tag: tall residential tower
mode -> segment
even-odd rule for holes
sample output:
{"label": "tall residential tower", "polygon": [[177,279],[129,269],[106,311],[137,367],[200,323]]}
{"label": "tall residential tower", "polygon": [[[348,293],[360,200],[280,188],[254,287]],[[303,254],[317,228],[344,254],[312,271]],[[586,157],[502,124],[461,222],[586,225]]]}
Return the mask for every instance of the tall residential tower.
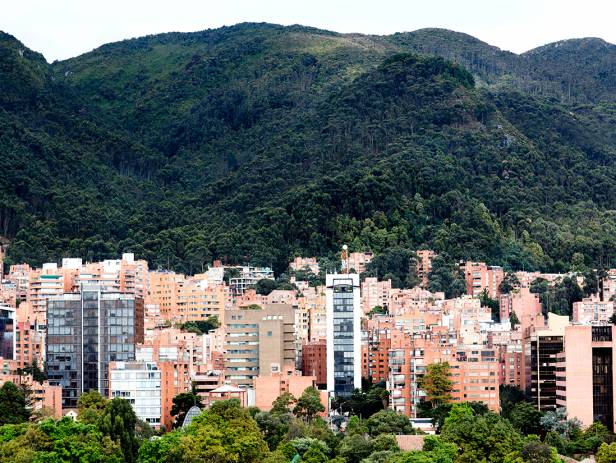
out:
{"label": "tall residential tower", "polygon": [[360,281],[358,274],[327,274],[326,279],[327,359],[327,392],[340,396],[349,396],[355,388],[361,388],[361,331],[360,320],[361,314]]}

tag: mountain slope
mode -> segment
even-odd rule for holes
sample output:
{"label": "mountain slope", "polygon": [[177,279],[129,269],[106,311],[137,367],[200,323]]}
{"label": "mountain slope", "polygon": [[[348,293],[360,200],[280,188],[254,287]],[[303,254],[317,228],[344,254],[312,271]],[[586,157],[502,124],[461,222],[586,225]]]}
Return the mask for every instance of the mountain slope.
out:
{"label": "mountain slope", "polygon": [[[12,260],[54,260],[70,254],[100,259],[128,249],[161,266],[196,272],[212,258],[269,264],[281,269],[295,252],[323,255],[347,241],[352,249],[381,251],[398,246],[412,248],[427,245],[458,258],[486,259],[513,268],[566,269],[574,253],[585,253],[589,264],[616,258],[615,110],[611,83],[612,47],[590,47],[602,59],[609,76],[601,87],[594,66],[579,66],[580,93],[551,92],[563,75],[571,50],[554,56],[542,49],[520,56],[501,51],[463,34],[431,29],[385,37],[339,34],[300,26],[286,27],[264,24],[243,24],[191,34],[163,34],[106,45],[88,54],[46,67],[37,59],[25,66],[32,77],[32,108],[2,101],[0,122],[14,127],[0,135],[0,160],[14,172],[0,180],[3,217],[10,217],[2,233],[14,239],[9,251]],[[0,85],[16,86],[15,73],[23,73],[18,62],[2,68]],[[538,70],[526,80],[539,61],[555,70],[546,80]],[[530,82],[550,91],[541,92],[519,83]],[[40,139],[40,149],[27,137],[34,132]],[[460,62],[455,65],[433,54]],[[19,56],[14,45],[5,49]]]}

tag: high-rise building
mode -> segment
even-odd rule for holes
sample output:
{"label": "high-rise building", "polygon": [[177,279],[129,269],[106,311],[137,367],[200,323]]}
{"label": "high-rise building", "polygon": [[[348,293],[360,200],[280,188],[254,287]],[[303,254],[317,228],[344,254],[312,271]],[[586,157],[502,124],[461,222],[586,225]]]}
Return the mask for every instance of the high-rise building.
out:
{"label": "high-rise building", "polygon": [[143,340],[143,301],[131,294],[102,292],[100,287],[88,287],[84,286],[79,293],[66,293],[60,296],[51,297],[48,301],[47,344],[47,365],[50,384],[63,386],[63,408],[75,408],[80,394],[92,390],[97,390],[104,396],[109,396],[109,363],[115,361],[135,361],[135,345]]}
{"label": "high-rise building", "polygon": [[160,427],[162,413],[161,390],[162,373],[155,363],[151,362],[111,362],[109,366],[109,386],[110,398],[120,397],[128,401],[131,405],[138,419],[147,423],[156,428]]}
{"label": "high-rise building", "polygon": [[565,330],[563,351],[558,354],[558,359],[556,377],[556,399],[558,407],[565,407],[569,418],[578,418],[586,428],[594,422],[600,422],[613,431],[615,427],[614,404],[614,384],[616,384],[616,370],[613,366],[613,362],[616,357],[615,353],[616,327],[610,324],[599,326],[567,326]]}
{"label": "high-rise building", "polygon": [[15,327],[16,329],[15,309],[7,305],[0,304],[0,358],[7,360],[14,360],[16,356],[15,354],[16,344]]}
{"label": "high-rise building", "polygon": [[252,387],[254,378],[279,373],[295,366],[295,332],[294,323],[295,319],[293,306],[285,304],[269,304],[260,309],[228,309],[225,314],[226,330],[224,363],[226,378],[240,387]]}
{"label": "high-rise building", "polygon": [[565,328],[569,323],[569,316],[560,316],[549,312],[547,328],[535,329],[530,331],[523,341],[523,354],[522,383],[533,404],[542,411],[549,411],[556,409],[557,373],[558,354],[563,350]]}
{"label": "high-rise building", "polygon": [[359,274],[327,274],[326,278],[327,352],[327,390],[331,393],[342,396],[349,396],[355,388],[361,388],[361,328],[360,324],[361,310]]}

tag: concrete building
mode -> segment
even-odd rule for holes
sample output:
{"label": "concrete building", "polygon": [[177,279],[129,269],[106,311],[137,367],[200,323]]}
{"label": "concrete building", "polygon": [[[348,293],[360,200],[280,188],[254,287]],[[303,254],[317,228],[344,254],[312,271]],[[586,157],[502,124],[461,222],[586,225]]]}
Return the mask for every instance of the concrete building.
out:
{"label": "concrete building", "polygon": [[233,296],[238,296],[243,294],[245,290],[254,285],[261,279],[274,279],[274,274],[272,268],[266,267],[243,266],[239,267],[234,267],[239,270],[239,277],[230,278],[229,285]]}
{"label": "concrete building", "polygon": [[329,393],[342,396],[349,396],[355,388],[361,388],[361,306],[359,274],[327,274],[326,279],[327,345],[327,389]]}
{"label": "concrete building", "polygon": [[416,273],[420,281],[420,288],[427,288],[429,283],[429,275],[432,270],[432,262],[437,255],[434,251],[430,250],[420,250],[415,252],[417,256]]}
{"label": "concrete building", "polygon": [[587,324],[608,324],[610,319],[614,313],[614,301],[607,300],[601,301],[597,295],[589,298],[585,298],[581,301],[573,303],[572,320],[574,323]]}
{"label": "concrete building", "polygon": [[318,340],[306,342],[302,346],[302,372],[304,376],[314,376],[316,385],[319,387],[325,387],[327,383],[327,365],[326,342],[325,338]]}
{"label": "concrete building", "polygon": [[613,432],[615,428],[614,404],[616,380],[615,355],[616,326],[610,324],[598,326],[567,326],[564,330],[564,343],[562,351],[557,354],[556,389],[556,406],[565,407],[569,418],[577,417],[585,427],[590,425],[594,422],[600,422]]}
{"label": "concrete building", "polygon": [[132,295],[123,293],[107,293],[96,287],[83,287],[80,293],[67,293],[60,296],[51,297],[48,302],[47,349],[47,369],[50,384],[63,386],[63,408],[76,408],[79,395],[90,390],[97,390],[104,396],[109,396],[109,363],[113,361],[135,361],[135,345],[143,340],[143,302]]}
{"label": "concrete building", "polygon": [[372,252],[353,252],[348,255],[347,261],[342,260],[342,271],[353,272],[353,271],[358,274],[365,273],[367,265],[371,262],[374,256]]}
{"label": "concrete building", "polygon": [[465,278],[466,284],[466,294],[473,296],[479,296],[485,289],[490,297],[497,300],[500,294],[499,287],[504,277],[504,272],[502,268],[497,266],[489,266],[482,262],[465,262],[460,266]]}
{"label": "concrete building", "polygon": [[276,374],[289,368],[295,369],[295,314],[292,306],[284,304],[271,304],[255,310],[251,309],[228,309],[225,314],[225,330],[226,334],[224,363],[226,379],[236,384],[240,387],[248,388],[253,386],[254,377]]}
{"label": "concrete building", "polygon": [[231,303],[229,288],[223,284],[214,284],[209,281],[206,274],[197,275],[189,277],[171,272],[149,272],[149,282],[145,305],[158,308],[160,318],[175,323],[182,323],[188,321],[204,320],[213,316],[217,316],[220,322],[224,322],[224,311]]}
{"label": "concrete building", "polygon": [[317,259],[314,257],[310,257],[306,258],[302,257],[296,257],[289,265],[290,270],[295,271],[306,270],[316,275],[320,274],[319,273],[319,265]]}
{"label": "concrete building", "polygon": [[272,404],[282,393],[287,392],[291,393],[295,398],[299,398],[306,388],[316,386],[316,378],[313,376],[304,376],[296,374],[291,370],[279,373],[265,376],[259,376],[254,379],[255,396],[256,400],[255,404],[260,410],[268,411],[272,408]]}
{"label": "concrete building", "polygon": [[391,280],[379,281],[374,277],[368,277],[361,283],[361,297],[362,311],[364,315],[371,311],[375,307],[379,306],[386,310],[388,309],[389,298],[389,294],[392,288],[391,284]]}
{"label": "concrete building", "polygon": [[523,339],[523,354],[522,383],[527,395],[535,406],[542,411],[549,411],[556,409],[557,373],[558,354],[563,350],[565,327],[569,325],[569,318],[565,316],[559,316],[549,312],[547,327],[540,329],[530,328]]}
{"label": "concrete building", "polygon": [[145,362],[109,362],[109,399],[119,397],[129,401],[138,419],[147,423],[156,428],[161,427],[162,407],[162,395],[161,391],[162,373],[155,363]]}

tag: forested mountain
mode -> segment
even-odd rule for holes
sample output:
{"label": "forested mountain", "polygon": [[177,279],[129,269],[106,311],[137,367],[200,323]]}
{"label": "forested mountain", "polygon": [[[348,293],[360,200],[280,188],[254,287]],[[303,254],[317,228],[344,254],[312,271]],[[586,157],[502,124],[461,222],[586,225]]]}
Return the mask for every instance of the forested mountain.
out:
{"label": "forested mountain", "polygon": [[196,33],[169,33],[109,44],[76,58],[51,64],[7,34],[0,35],[0,234],[12,240],[9,259],[37,263],[70,255],[96,259],[131,250],[156,265],[197,272],[211,259],[274,265],[280,271],[294,253],[324,255],[346,241],[354,251],[429,246],[458,258],[484,259],[516,269],[566,270],[574,253],[584,253],[588,264],[603,265],[616,259],[616,47],[597,39],[571,40],[548,45],[521,55],[501,51],[469,36],[445,30],[429,29],[389,36],[347,35],[298,26],[287,27],[265,24],[244,24]]}

